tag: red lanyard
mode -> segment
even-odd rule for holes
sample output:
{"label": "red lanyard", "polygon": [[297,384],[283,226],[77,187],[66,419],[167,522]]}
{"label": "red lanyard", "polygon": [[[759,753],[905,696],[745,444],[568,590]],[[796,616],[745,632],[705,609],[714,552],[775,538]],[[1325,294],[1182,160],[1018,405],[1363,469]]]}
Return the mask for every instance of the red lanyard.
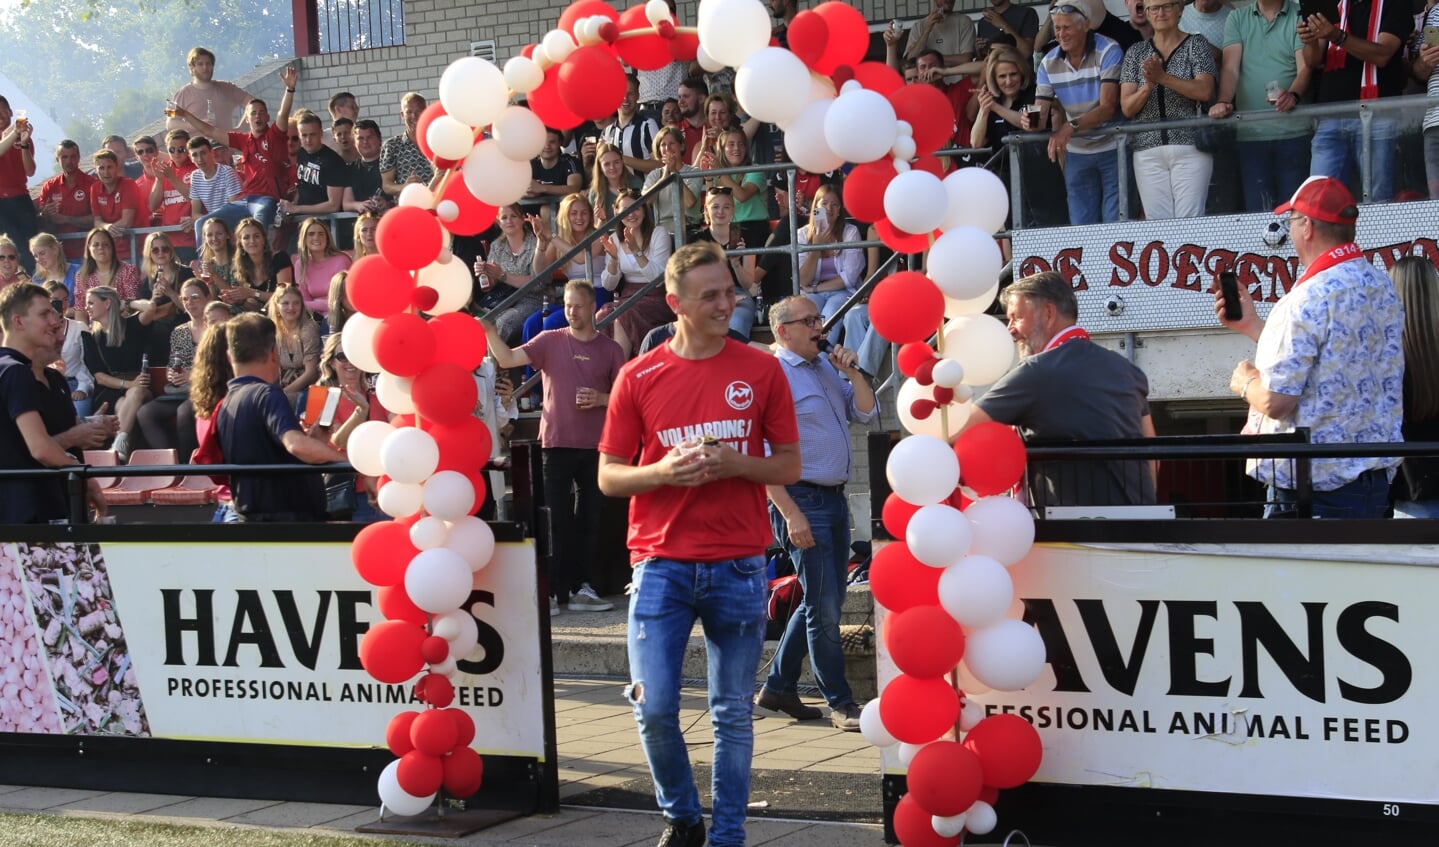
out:
{"label": "red lanyard", "polygon": [[1339,264],[1361,257],[1362,253],[1357,244],[1351,242],[1339,246],[1327,251],[1306,268],[1303,274],[1296,282],[1296,287],[1315,275]]}
{"label": "red lanyard", "polygon": [[1055,335],[1045,346],[1041,352],[1045,352],[1068,342],[1078,340],[1089,340],[1090,336],[1088,332],[1077,325],[1069,327]]}

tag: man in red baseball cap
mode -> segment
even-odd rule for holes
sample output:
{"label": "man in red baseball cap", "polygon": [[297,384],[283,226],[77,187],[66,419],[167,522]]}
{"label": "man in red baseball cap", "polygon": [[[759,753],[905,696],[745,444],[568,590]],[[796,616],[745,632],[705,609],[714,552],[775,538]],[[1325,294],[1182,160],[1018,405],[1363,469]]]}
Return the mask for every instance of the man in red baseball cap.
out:
{"label": "man in red baseball cap", "polygon": [[[1273,306],[1266,320],[1259,318],[1247,289],[1240,287],[1242,317],[1234,322],[1223,317],[1224,298],[1216,289],[1216,311],[1222,324],[1257,341],[1255,361],[1241,360],[1232,373],[1230,387],[1250,407],[1245,433],[1280,433],[1307,426],[1314,443],[1402,442],[1403,311],[1390,278],[1365,259],[1354,238],[1358,211],[1350,191],[1339,180],[1315,175],[1304,182],[1289,201],[1274,211],[1288,216],[1290,237],[1303,270],[1293,287]],[[1391,456],[1312,460],[1313,516],[1327,518],[1384,518],[1389,484],[1399,459]],[[1265,517],[1297,517],[1293,461],[1250,460],[1247,472],[1270,487]]]}

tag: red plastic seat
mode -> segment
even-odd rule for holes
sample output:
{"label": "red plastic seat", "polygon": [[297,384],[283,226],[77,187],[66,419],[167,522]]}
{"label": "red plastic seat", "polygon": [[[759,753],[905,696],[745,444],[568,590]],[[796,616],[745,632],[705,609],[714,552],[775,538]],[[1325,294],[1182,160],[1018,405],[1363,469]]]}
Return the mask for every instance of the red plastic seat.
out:
{"label": "red plastic seat", "polygon": [[208,476],[203,474],[195,474],[181,477],[178,485],[154,490],[150,492],[151,502],[156,505],[169,505],[184,506],[205,505],[215,502],[218,488]]}
{"label": "red plastic seat", "polygon": [[[173,486],[177,483],[177,476],[129,476],[121,478],[120,484],[114,488],[106,489],[102,492],[108,505],[142,505],[148,503],[151,491]],[[177,465],[177,458],[175,449],[145,449],[132,451],[128,466],[165,465]]]}
{"label": "red plastic seat", "polygon": [[[116,450],[83,450],[83,459],[86,464],[98,467],[113,467],[119,465],[118,454]],[[97,477],[95,478],[101,489],[113,488],[120,480],[116,477]]]}

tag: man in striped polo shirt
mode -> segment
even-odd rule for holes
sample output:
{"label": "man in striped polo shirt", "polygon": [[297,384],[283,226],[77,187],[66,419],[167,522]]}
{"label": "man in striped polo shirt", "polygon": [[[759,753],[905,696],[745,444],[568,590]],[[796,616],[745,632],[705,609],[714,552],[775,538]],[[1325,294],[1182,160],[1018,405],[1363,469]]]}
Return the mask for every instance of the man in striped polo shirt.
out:
{"label": "man in striped polo shirt", "polygon": [[1116,139],[1075,137],[1099,128],[1115,116],[1118,104],[1120,75],[1124,52],[1114,40],[1090,31],[1086,10],[1078,5],[1062,3],[1051,8],[1050,15],[1058,45],[1045,55],[1038,68],[1036,99],[1041,108],[1040,127],[1050,127],[1050,112],[1056,100],[1069,118],[1052,130],[1048,151],[1051,160],[1063,163],[1071,225],[1117,221],[1119,193]]}

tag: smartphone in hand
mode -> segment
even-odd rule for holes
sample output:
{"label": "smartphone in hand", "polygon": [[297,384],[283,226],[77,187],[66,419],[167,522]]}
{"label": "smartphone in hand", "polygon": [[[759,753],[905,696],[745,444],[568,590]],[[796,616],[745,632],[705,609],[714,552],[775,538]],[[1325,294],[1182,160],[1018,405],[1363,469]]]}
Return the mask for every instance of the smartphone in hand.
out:
{"label": "smartphone in hand", "polygon": [[1243,311],[1238,288],[1237,275],[1232,271],[1223,271],[1218,276],[1220,289],[1224,299],[1224,319],[1231,321],[1237,321],[1243,318]]}

